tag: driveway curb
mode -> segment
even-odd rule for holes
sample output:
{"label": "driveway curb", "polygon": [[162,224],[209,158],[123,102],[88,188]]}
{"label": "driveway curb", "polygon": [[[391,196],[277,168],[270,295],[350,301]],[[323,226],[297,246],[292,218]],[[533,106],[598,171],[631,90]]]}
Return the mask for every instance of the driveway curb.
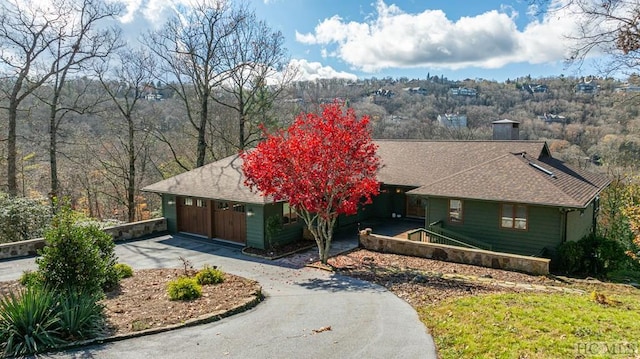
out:
{"label": "driveway curb", "polygon": [[61,351],[65,351],[71,349],[87,346],[107,343],[145,336],[193,326],[215,322],[233,315],[241,313],[253,308],[266,299],[262,292],[261,285],[254,293],[254,298],[247,300],[243,303],[229,310],[223,312],[206,314],[197,318],[191,319],[181,323],[158,328],[149,329],[123,334],[107,337],[96,338],[72,343],[64,346],[53,348],[48,352]]}

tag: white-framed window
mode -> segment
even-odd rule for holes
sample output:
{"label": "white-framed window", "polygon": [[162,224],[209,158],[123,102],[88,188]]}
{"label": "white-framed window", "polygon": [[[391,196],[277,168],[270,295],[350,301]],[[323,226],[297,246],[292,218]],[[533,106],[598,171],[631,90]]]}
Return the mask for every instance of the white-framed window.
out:
{"label": "white-framed window", "polygon": [[185,198],[184,199],[184,205],[187,206],[192,206],[193,204],[193,198],[187,197]]}
{"label": "white-framed window", "polygon": [[462,223],[463,221],[463,201],[459,199],[450,199],[449,202],[449,212],[448,221],[451,223]]}

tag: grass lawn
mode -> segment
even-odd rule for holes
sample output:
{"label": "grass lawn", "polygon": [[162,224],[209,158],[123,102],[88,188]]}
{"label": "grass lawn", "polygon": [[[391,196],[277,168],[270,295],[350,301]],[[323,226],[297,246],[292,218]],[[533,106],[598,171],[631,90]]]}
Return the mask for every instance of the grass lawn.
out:
{"label": "grass lawn", "polygon": [[600,292],[606,296],[600,298],[600,303],[589,294],[598,287],[585,287],[586,294],[515,293],[482,295],[446,300],[436,305],[419,308],[420,317],[430,330],[435,339],[439,354],[443,359],[450,358],[607,358],[615,357],[626,358],[640,356],[640,291],[627,286],[616,286],[608,285]]}

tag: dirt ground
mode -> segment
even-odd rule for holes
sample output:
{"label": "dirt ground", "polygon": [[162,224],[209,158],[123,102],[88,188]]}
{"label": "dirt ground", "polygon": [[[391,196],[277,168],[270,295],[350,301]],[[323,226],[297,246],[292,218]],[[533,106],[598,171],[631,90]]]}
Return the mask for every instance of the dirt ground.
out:
{"label": "dirt ground", "polygon": [[496,285],[496,282],[521,283],[549,286],[558,286],[564,284],[560,281],[546,276],[537,276],[521,273],[462,264],[384,253],[375,252],[362,249],[358,249],[329,259],[329,263],[336,272],[375,283],[385,287],[415,307],[433,304],[447,298],[491,293],[519,292],[523,289]]}
{"label": "dirt ground", "polygon": [[222,313],[235,308],[249,300],[255,298],[260,291],[260,287],[257,282],[226,273],[224,283],[202,286],[202,298],[190,301],[170,301],[167,292],[167,283],[185,274],[183,269],[149,269],[136,271],[133,277],[122,280],[119,290],[107,293],[107,298],[102,301],[110,328],[113,334],[122,334],[146,329],[163,327],[184,322],[191,319],[195,319],[209,314]]}
{"label": "dirt ground", "polygon": [[[149,269],[135,271],[134,276],[122,280],[120,286],[117,290],[106,293],[106,298],[100,302],[104,305],[108,328],[108,335],[119,335],[147,329],[160,328],[180,323],[207,315],[219,314],[235,308],[256,297],[260,292],[260,287],[257,282],[226,273],[224,282],[219,284],[202,286],[202,298],[190,301],[170,301],[167,292],[167,283],[186,273],[183,269]],[[0,294],[21,290],[22,286],[16,281],[0,282]]]}

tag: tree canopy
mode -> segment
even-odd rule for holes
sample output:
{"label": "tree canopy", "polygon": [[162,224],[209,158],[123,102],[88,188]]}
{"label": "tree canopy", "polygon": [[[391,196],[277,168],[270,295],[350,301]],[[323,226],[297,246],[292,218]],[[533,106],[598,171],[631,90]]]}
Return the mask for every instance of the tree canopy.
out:
{"label": "tree canopy", "polygon": [[266,139],[253,150],[242,152],[243,168],[246,179],[245,184],[276,201],[288,201],[290,205],[303,219],[317,243],[321,260],[326,263],[333,235],[333,230],[337,217],[341,214],[351,215],[356,213],[360,205],[370,203],[372,196],[379,194],[379,185],[376,176],[380,163],[370,132],[368,115],[358,118],[352,108],[345,109],[341,102],[323,105],[321,114],[312,113],[300,114],[289,128],[266,135]]}

